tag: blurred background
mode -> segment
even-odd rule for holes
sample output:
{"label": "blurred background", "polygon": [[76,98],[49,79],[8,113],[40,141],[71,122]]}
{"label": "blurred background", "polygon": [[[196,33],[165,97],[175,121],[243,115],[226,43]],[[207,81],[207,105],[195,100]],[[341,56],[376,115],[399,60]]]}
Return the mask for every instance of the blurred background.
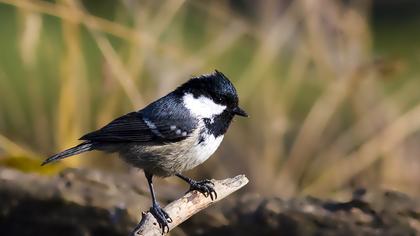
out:
{"label": "blurred background", "polygon": [[141,108],[193,76],[220,70],[233,81],[239,93],[241,106],[251,115],[248,119],[236,119],[214,157],[188,175],[198,177],[224,178],[244,173],[251,179],[247,191],[283,197],[306,195],[340,198],[359,188],[399,190],[415,197],[420,196],[420,77],[420,3],[415,0],[394,1],[338,0],[278,0],[256,1],[248,0],[186,1],[182,0],[134,1],[89,0],[83,1],[62,0],[52,1],[0,0],[0,165],[52,176],[67,167],[92,168],[114,173],[132,170],[118,159],[99,153],[89,153],[41,168],[40,163],[47,156],[78,143],[78,138],[87,132],[101,127],[116,117]]}

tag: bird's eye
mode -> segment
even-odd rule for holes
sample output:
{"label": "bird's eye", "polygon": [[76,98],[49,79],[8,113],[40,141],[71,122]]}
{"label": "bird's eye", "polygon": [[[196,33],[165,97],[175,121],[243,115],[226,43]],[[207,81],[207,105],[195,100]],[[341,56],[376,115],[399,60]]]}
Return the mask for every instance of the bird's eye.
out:
{"label": "bird's eye", "polygon": [[223,97],[219,95],[219,96],[216,97],[216,101],[220,103],[223,102]]}

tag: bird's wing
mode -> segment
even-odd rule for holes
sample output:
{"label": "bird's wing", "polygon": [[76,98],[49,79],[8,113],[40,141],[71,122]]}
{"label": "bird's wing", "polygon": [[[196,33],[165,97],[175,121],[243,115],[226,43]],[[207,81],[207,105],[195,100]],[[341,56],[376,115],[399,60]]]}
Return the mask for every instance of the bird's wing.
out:
{"label": "bird's wing", "polygon": [[190,126],[186,125],[186,121],[173,119],[171,117],[167,117],[167,119],[152,119],[148,117],[140,112],[131,112],[114,120],[99,130],[89,133],[80,138],[82,140],[105,142],[140,142],[146,145],[156,145],[180,141],[188,137],[192,130]]}

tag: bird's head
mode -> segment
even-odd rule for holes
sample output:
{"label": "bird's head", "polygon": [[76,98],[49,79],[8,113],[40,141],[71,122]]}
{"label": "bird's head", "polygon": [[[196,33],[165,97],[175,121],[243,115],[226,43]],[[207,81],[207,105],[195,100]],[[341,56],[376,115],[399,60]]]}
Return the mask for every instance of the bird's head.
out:
{"label": "bird's head", "polygon": [[191,79],[177,88],[176,93],[182,96],[184,105],[193,113],[198,116],[205,118],[210,118],[223,112],[227,112],[233,116],[236,115],[247,117],[247,113],[239,107],[239,101],[236,89],[226,76],[217,70],[213,73],[199,76]]}

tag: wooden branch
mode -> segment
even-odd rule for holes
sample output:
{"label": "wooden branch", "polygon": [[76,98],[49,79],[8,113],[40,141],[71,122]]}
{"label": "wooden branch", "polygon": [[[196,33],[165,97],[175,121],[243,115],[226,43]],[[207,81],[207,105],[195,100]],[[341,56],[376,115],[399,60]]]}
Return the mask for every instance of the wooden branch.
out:
{"label": "wooden branch", "polygon": [[[213,204],[221,200],[244,186],[248,183],[248,179],[243,175],[239,175],[235,177],[222,180],[211,180],[214,184],[214,188],[217,193],[217,199],[212,201],[210,197],[206,197],[201,193],[194,191],[188,193],[179,199],[174,201],[167,205],[164,209],[170,216],[174,222],[169,223],[169,231],[188,219],[193,215]],[[135,228],[131,234],[131,236],[155,236],[162,235],[162,231],[153,215],[149,212],[143,212],[141,221]]]}

